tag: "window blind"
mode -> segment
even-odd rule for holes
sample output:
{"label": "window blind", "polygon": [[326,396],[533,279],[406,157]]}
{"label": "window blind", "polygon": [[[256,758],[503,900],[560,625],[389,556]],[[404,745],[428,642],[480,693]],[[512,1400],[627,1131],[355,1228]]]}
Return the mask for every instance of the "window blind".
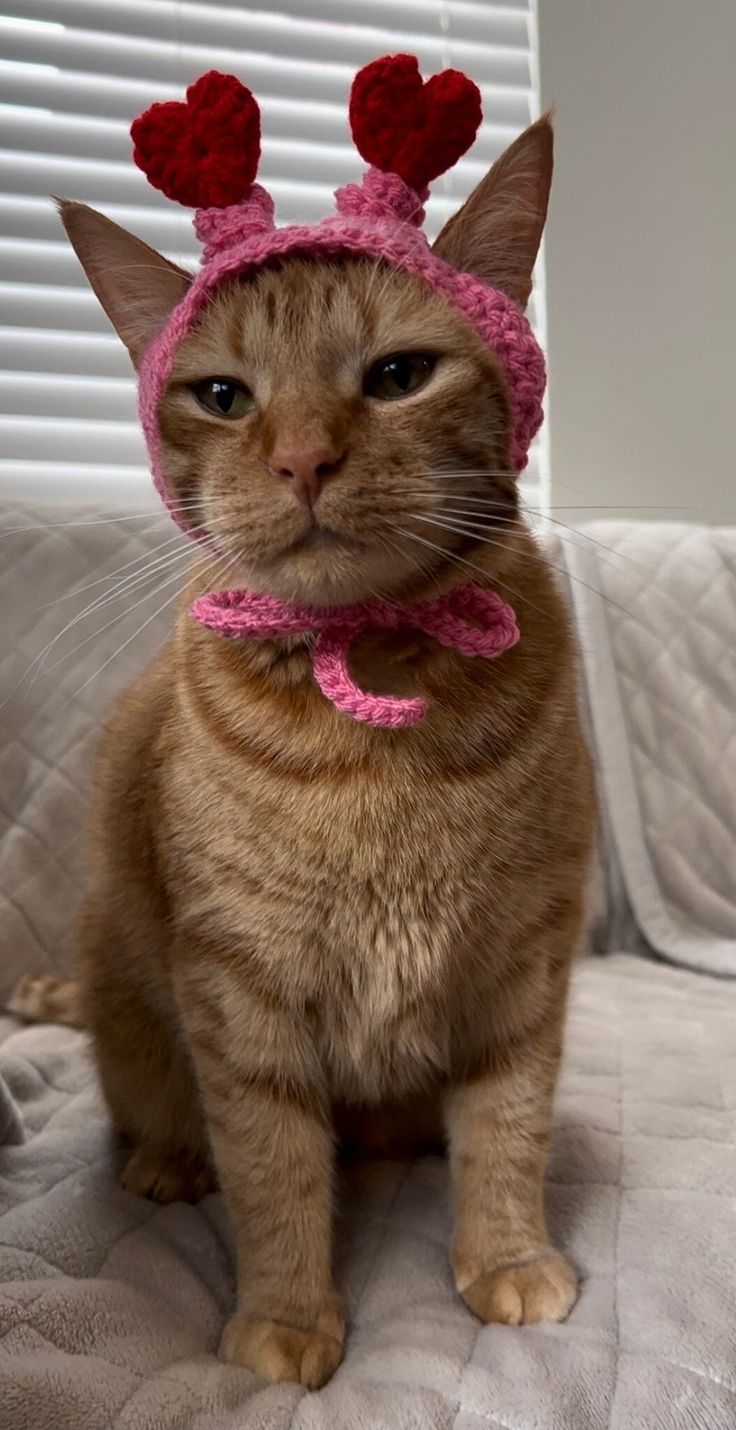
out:
{"label": "window blind", "polygon": [[[254,90],[262,109],[264,136],[260,178],[276,199],[278,222],[317,219],[331,209],[333,188],[359,176],[364,166],[352,145],[347,124],[347,96],[357,68],[383,52],[415,52],[425,76],[450,65],[469,72],[483,92],[484,123],[470,155],[434,185],[428,208],[428,231],[435,233],[482,176],[495,157],[538,112],[536,0],[258,0],[257,8],[238,0],[12,0],[0,13],[0,481],[16,493],[82,491],[112,498],[146,489],[146,457],[137,425],[134,382],[126,353],[111,329],[65,240],[49,194],[71,197],[92,204],[180,263],[195,268],[198,256],[189,213],[152,190],[130,159],[130,120],[153,101],[180,97],[195,76],[210,68],[235,73]],[[527,493],[538,499],[546,477],[546,450],[537,442],[527,478]],[[530,316],[544,342],[544,295],[540,272]]]}

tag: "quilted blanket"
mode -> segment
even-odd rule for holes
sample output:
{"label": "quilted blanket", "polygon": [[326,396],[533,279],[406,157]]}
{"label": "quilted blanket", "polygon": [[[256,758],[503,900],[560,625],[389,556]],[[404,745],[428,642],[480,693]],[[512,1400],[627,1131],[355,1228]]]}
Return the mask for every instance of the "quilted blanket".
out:
{"label": "quilted blanket", "polygon": [[710,528],[670,523],[599,522],[588,526],[579,542],[565,545],[586,676],[606,829],[609,939],[619,945],[629,909],[628,944],[637,931],[657,953],[682,964],[736,977],[736,528]]}
{"label": "quilted blanket", "polygon": [[112,513],[78,504],[44,508],[9,502],[0,507],[0,600],[4,623],[0,640],[0,1004],[28,968],[63,974],[69,970],[72,933],[84,872],[83,818],[86,780],[101,719],[113,700],[160,646],[171,626],[171,598],[176,595],[191,546],[162,511]]}
{"label": "quilted blanket", "polygon": [[0,1049],[0,1068],[23,1116],[27,1139],[4,1150],[0,1164],[0,1422],[4,1430],[387,1430],[726,1430],[736,1425],[736,1051],[733,1038],[736,987],[627,954],[584,961],[577,974],[546,1189],[552,1232],[583,1273],[581,1298],[564,1326],[480,1327],[453,1292],[447,1253],[450,1224],[446,1165],[432,1157],[408,1163],[369,1163],[351,1170],[342,1192],[337,1277],[347,1302],[351,1327],[346,1358],[331,1384],[314,1394],[293,1385],[266,1387],[248,1372],[219,1364],[214,1350],[233,1295],[231,1244],[219,1197],[161,1208],[122,1192],[115,1178],[120,1166],[79,1033],[47,1027],[14,1032]]}
{"label": "quilted blanket", "polygon": [[[450,1223],[446,1167],[441,1160],[364,1164],[345,1173],[336,1270],[352,1322],[346,1359],[332,1383],[314,1395],[293,1386],[269,1387],[215,1359],[214,1349],[233,1294],[231,1243],[219,1197],[160,1209],[123,1193],[117,1182],[120,1161],[95,1084],[83,1035],[60,1028],[24,1028],[0,1016],[0,1430],[441,1430],[736,1430],[736,1045],[736,983],[617,951],[578,966],[546,1188],[552,1233],[582,1272],[582,1297],[565,1326],[482,1329],[453,1292],[447,1258]],[[606,526],[570,557],[605,810],[605,943],[610,947],[649,946],[681,964],[733,973],[733,875],[723,830],[733,829],[733,594],[733,535],[669,529],[665,558],[661,530]],[[83,866],[84,783],[102,711],[165,637],[186,548],[164,515],[119,513],[116,521],[82,507],[35,512],[21,505],[0,510],[0,600],[0,1000],[29,969],[66,970]],[[675,597],[681,615],[666,618]],[[109,579],[123,583],[110,599]]]}

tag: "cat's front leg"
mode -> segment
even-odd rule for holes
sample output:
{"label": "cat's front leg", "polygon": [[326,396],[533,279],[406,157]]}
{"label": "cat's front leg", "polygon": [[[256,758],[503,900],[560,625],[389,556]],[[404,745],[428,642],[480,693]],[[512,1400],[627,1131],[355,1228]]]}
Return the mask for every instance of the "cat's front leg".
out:
{"label": "cat's front leg", "polygon": [[195,1060],[216,1166],[234,1230],[237,1262],[237,1307],[224,1329],[219,1352],[224,1360],[248,1368],[271,1381],[296,1381],[315,1389],[327,1381],[343,1358],[344,1322],[331,1271],[331,1224],[334,1136],[320,1069],[307,1033],[287,1009],[251,987],[234,955],[230,970],[216,969],[205,957],[196,976],[181,976],[178,989],[183,1018]]}
{"label": "cat's front leg", "polygon": [[548,1244],[543,1203],[543,1180],[554,1084],[559,1058],[558,1026],[549,1026],[492,1060],[470,1079],[452,1086],[446,1104],[456,1221],[452,1258],[456,1287],[472,1311],[484,1321],[511,1324],[564,1320],[577,1298],[577,1277],[571,1265]]}

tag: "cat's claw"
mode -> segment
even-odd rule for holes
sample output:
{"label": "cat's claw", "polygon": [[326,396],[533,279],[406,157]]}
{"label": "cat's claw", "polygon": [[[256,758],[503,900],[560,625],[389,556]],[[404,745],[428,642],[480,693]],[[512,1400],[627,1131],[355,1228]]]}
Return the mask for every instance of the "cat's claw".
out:
{"label": "cat's claw", "polygon": [[546,1321],[564,1321],[577,1299],[577,1276],[571,1265],[558,1253],[548,1252],[526,1261],[500,1267],[482,1274],[461,1292],[466,1304],[484,1323],[497,1322],[509,1325],[517,1325]]}
{"label": "cat's claw", "polygon": [[252,1319],[236,1314],[226,1324],[219,1350],[220,1359],[247,1368],[270,1382],[294,1381],[314,1390],[324,1385],[334,1373],[343,1358],[343,1333],[341,1327],[335,1324],[336,1335],[317,1329],[304,1330],[269,1320]]}

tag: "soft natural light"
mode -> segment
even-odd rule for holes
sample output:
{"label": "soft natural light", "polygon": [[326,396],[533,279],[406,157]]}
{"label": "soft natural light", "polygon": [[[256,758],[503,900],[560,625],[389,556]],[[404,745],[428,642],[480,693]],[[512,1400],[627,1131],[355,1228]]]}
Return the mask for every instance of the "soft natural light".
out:
{"label": "soft natural light", "polygon": [[0,121],[5,117],[13,118],[17,116],[27,121],[36,117],[46,117],[54,114],[53,109],[37,106],[26,106],[6,103],[0,100]]}
{"label": "soft natural light", "polygon": [[0,58],[0,76],[5,72],[14,72],[20,74],[32,74],[47,75],[60,73],[60,67],[46,63],[33,62],[9,60]]}
{"label": "soft natural light", "polygon": [[8,15],[0,17],[0,28],[33,31],[41,32],[45,34],[52,32],[62,32],[67,28],[64,24],[53,21],[38,20],[30,18]]}

